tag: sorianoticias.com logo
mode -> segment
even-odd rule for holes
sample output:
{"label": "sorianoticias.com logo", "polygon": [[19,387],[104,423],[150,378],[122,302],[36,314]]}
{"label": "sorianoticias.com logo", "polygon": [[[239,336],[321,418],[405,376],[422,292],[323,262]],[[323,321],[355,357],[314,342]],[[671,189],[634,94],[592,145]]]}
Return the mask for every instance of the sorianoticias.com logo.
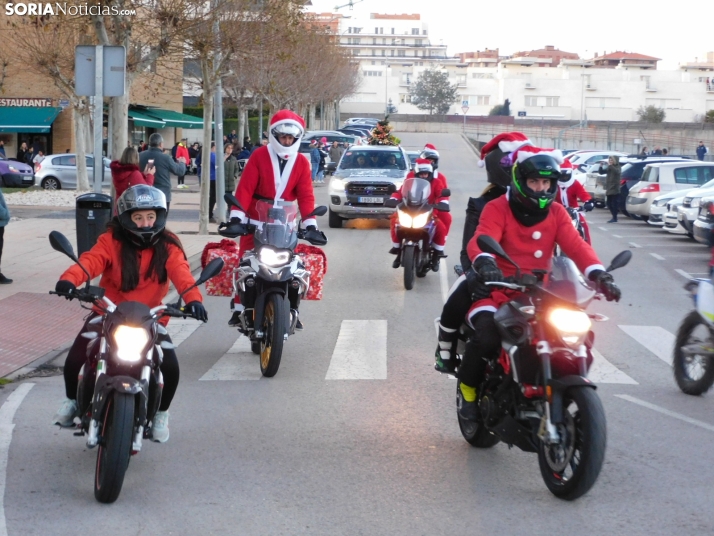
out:
{"label": "sorianoticias.com logo", "polygon": [[89,15],[98,16],[129,16],[136,15],[136,10],[133,9],[125,10],[120,9],[116,6],[84,4],[50,3],[7,3],[5,6],[5,15],[10,16],[15,15],[24,16],[68,15],[73,16]]}

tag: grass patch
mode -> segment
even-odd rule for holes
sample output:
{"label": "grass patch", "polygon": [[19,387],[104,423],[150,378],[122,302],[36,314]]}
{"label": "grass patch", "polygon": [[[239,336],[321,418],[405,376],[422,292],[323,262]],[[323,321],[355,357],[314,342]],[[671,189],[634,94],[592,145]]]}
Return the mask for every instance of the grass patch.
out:
{"label": "grass patch", "polygon": [[0,187],[0,190],[5,194],[33,191],[40,191],[44,190],[41,187],[37,186],[31,186],[33,187],[23,188],[18,188]]}
{"label": "grass patch", "polygon": [[0,378],[0,386],[3,386],[8,384],[12,382],[13,381],[7,378]]}

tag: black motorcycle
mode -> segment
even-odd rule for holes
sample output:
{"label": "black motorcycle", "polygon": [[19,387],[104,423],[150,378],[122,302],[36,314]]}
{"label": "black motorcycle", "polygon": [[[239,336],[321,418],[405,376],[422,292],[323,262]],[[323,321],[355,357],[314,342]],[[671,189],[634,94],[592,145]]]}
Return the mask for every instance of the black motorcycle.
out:
{"label": "black motorcycle", "polygon": [[[432,185],[427,180],[419,178],[405,179],[401,189],[402,195],[401,203],[395,199],[385,199],[384,206],[397,208],[397,215],[398,219],[395,231],[401,246],[401,264],[404,270],[404,286],[406,290],[410,290],[414,287],[415,277],[424,278],[431,269],[431,261],[433,249],[432,242],[435,231],[435,223],[433,213],[434,209],[446,212],[450,211],[449,205],[445,203],[440,203],[433,205],[428,203]],[[442,189],[441,197],[449,197],[450,189]]]}
{"label": "black motorcycle", "polygon": [[[502,342],[501,356],[487,363],[483,384],[477,386],[478,417],[476,421],[465,420],[457,413],[462,436],[472,445],[479,448],[489,448],[502,441],[528,452],[537,452],[542,477],[549,490],[560,499],[573,500],[585,494],[594,484],[603,464],[606,442],[606,423],[603,407],[595,391],[596,387],[587,377],[592,360],[591,349],[593,337],[590,320],[602,321],[608,318],[598,314],[588,314],[584,311],[590,302],[598,296],[581,275],[573,261],[565,257],[554,257],[550,276],[546,279],[546,273],[523,274],[494,239],[481,234],[477,242],[482,251],[501,257],[517,268],[516,276],[508,282],[486,283],[500,288],[518,291],[517,297],[499,308],[494,317]],[[474,330],[464,325],[460,330],[457,354],[462,357]],[[624,266],[631,259],[631,251],[623,251],[614,258],[608,271]],[[461,408],[462,394],[457,384],[457,407]]]}
{"label": "black motorcycle", "polygon": [[[75,435],[87,437],[87,448],[98,447],[94,484],[95,499],[103,503],[112,503],[118,498],[131,455],[138,453],[142,447],[142,440],[152,438],[152,421],[159,407],[163,385],[163,377],[159,367],[163,357],[162,349],[172,349],[173,345],[163,337],[169,332],[158,321],[165,316],[186,318],[190,316],[181,309],[181,295],[175,304],[158,306],[151,309],[142,303],[130,301],[116,305],[104,295],[104,288],[90,285],[89,275],[77,258],[67,238],[57,231],[52,231],[49,237],[52,248],[70,257],[89,276],[86,286],[69,294],[52,291],[49,293],[73,298],[93,305],[102,312],[88,322],[91,329],[81,335],[90,341],[87,350],[87,360],[79,374],[77,398],[81,422]],[[192,288],[203,283],[220,272],[224,261],[218,257],[208,264]]]}
{"label": "black motorcycle", "polygon": [[[582,209],[578,209],[570,207],[565,207],[568,214],[570,218],[571,223],[583,240],[586,240],[585,232],[583,223],[580,216]],[[559,256],[563,256],[564,254],[561,249],[560,246],[556,245],[554,255]]]}
{"label": "black motorcycle", "polygon": [[[261,374],[269,378],[277,373],[281,360],[284,341],[295,332],[295,327],[298,319],[297,310],[290,308],[290,293],[301,297],[308,291],[310,284],[310,273],[304,267],[299,256],[293,253],[299,239],[305,239],[313,245],[324,245],[328,242],[323,232],[315,231],[310,232],[302,229],[300,224],[296,224],[297,206],[293,203],[260,200],[256,203],[257,219],[252,219],[245,227],[245,234],[254,233],[255,250],[244,252],[239,266],[233,273],[233,286],[245,308],[240,315],[239,331],[250,338],[252,352],[260,355]],[[245,212],[238,200],[231,194],[225,194],[226,204],[238,207]],[[229,226],[222,224],[219,228],[220,235],[232,238],[240,235],[230,233]],[[328,207],[320,206],[304,218],[325,215]]]}

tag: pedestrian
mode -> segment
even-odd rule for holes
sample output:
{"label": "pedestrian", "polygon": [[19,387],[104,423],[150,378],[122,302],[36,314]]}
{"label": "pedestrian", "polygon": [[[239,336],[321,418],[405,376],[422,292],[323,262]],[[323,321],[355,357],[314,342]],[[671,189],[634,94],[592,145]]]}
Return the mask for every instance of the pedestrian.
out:
{"label": "pedestrian", "polygon": [[183,157],[178,158],[178,162],[174,162],[169,154],[164,153],[163,148],[163,137],[157,133],[153,133],[149,139],[149,148],[139,154],[139,168],[144,170],[151,159],[156,170],[154,174],[154,186],[162,192],[166,197],[167,209],[167,214],[170,208],[171,196],[171,173],[178,176],[185,175],[186,169],[186,163]]}
{"label": "pedestrian", "polygon": [[153,186],[154,182],[154,175],[156,168],[152,163],[148,163],[143,172],[139,168],[139,153],[132,147],[126,147],[123,152],[120,160],[111,162],[110,167],[112,178],[112,182],[118,199],[129,187],[141,184]]}
{"label": "pedestrian", "polygon": [[16,160],[23,163],[28,163],[27,161],[27,157],[29,153],[28,147],[26,142],[22,142],[20,147],[17,151]]}
{"label": "pedestrian", "polygon": [[[324,175],[326,167],[326,161],[328,154],[326,150],[326,146],[324,142],[320,142],[318,145],[318,149],[320,157],[318,165],[318,170],[317,177],[318,183],[324,183]],[[325,140],[327,139],[323,138]]]}
{"label": "pedestrian", "polygon": [[667,156],[668,154],[668,150],[667,148],[663,148],[661,153],[663,156]]}
{"label": "pedestrian", "polygon": [[648,155],[647,147],[646,146],[642,148],[641,155],[646,156]]}
{"label": "pedestrian", "polygon": [[253,148],[250,137],[249,136],[245,136],[243,142],[243,148],[250,152]]}
{"label": "pedestrian", "polygon": [[210,165],[210,177],[209,200],[209,223],[217,223],[213,215],[216,202],[216,147],[215,142],[211,142]]}
{"label": "pedestrian", "polygon": [[238,140],[238,137],[235,129],[233,129],[228,137],[231,143],[231,144],[235,144]]}
{"label": "pedestrian", "polygon": [[337,141],[333,141],[332,145],[328,152],[331,162],[337,163],[341,159],[343,152],[344,154],[344,150]]}
{"label": "pedestrian", "polygon": [[[96,244],[81,256],[81,260],[88,273],[75,264],[63,273],[56,285],[55,290],[71,299],[79,286],[89,279],[101,276],[99,286],[103,288],[108,299],[117,304],[129,301],[138,301],[148,309],[160,306],[168,293],[170,281],[184,298],[186,305],[182,310],[189,316],[207,322],[207,313],[202,303],[202,297],[198,288],[193,288],[194,281],[185,252],[178,237],[165,228],[167,212],[166,200],[162,192],[153,187],[138,185],[127,189],[117,202],[118,214],[109,222],[107,231],[99,236]],[[97,311],[92,311],[69,351],[64,366],[64,378],[66,397],[52,422],[65,427],[72,426],[79,409],[76,397],[80,370],[97,351],[87,351],[91,340],[82,335],[89,331],[96,331]],[[169,343],[156,350],[163,358],[159,360],[164,386],[158,410],[153,420],[153,441],[165,443],[169,438],[169,408],[179,382],[179,365],[174,346],[164,328],[158,340]],[[165,327],[168,318],[160,322]]]}
{"label": "pedestrian", "polygon": [[704,141],[700,141],[698,147],[696,148],[696,152],[698,160],[702,161],[704,160],[704,156],[708,151],[706,147],[703,142]]}
{"label": "pedestrian", "polygon": [[171,151],[171,155],[175,162],[176,160],[177,149],[179,145],[179,142],[175,142],[175,144],[172,148]]}
{"label": "pedestrian", "polygon": [[606,171],[601,164],[598,170],[598,174],[606,174],[606,179],[605,188],[607,206],[611,213],[612,217],[607,223],[617,223],[617,219],[619,203],[620,190],[621,170],[619,162],[619,157],[615,155],[611,155],[608,159],[608,166]]}
{"label": "pedestrian", "polygon": [[[0,267],[1,265],[2,254],[4,243],[4,231],[10,220],[10,213],[1,190],[0,191]],[[9,284],[13,282],[13,280],[8,278],[0,271],[0,284]]]}
{"label": "pedestrian", "polygon": [[[231,144],[227,144],[224,149],[224,187],[225,193],[233,194],[236,188],[237,183],[238,169],[239,171],[238,161],[233,154],[233,147]],[[230,212],[230,207],[227,207],[227,217]]]}
{"label": "pedestrian", "polygon": [[311,172],[312,182],[315,183],[317,182],[317,175],[319,168],[320,159],[321,157],[317,142],[316,140],[312,140],[309,146],[310,152]]}
{"label": "pedestrian", "polygon": [[[176,145],[176,159],[181,158],[187,163],[191,162],[189,152],[187,146],[187,138],[182,138],[180,142]],[[182,175],[177,175],[177,189],[185,189],[189,187],[183,183],[184,181],[186,172]]]}
{"label": "pedestrian", "polygon": [[661,149],[659,146],[655,146],[655,148],[653,152],[652,151],[652,155],[661,155],[663,154]]}
{"label": "pedestrian", "polygon": [[45,157],[44,152],[40,148],[37,153],[32,159],[32,163],[36,166],[41,163],[44,159]]}
{"label": "pedestrian", "polygon": [[198,142],[196,142],[188,148],[189,157],[190,165],[190,172],[196,174],[197,174],[197,170],[196,161],[197,158],[200,153],[200,147]]}
{"label": "pedestrian", "polygon": [[6,158],[5,148],[4,147],[4,140],[0,140],[0,156],[2,156],[2,158]]}

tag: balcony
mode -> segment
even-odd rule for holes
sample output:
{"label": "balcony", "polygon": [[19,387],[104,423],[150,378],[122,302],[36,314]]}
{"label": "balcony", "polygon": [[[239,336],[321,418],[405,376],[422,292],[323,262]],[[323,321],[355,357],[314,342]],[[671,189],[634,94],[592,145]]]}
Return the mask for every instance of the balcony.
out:
{"label": "balcony", "polygon": [[655,92],[658,90],[655,87],[648,85],[645,89],[646,92]]}
{"label": "balcony", "polygon": [[596,87],[595,86],[591,84],[587,84],[585,87],[586,90],[589,91],[595,91],[596,89]]}
{"label": "balcony", "polygon": [[532,82],[526,82],[524,86],[526,90],[527,89],[535,89],[536,87],[534,83]]}

